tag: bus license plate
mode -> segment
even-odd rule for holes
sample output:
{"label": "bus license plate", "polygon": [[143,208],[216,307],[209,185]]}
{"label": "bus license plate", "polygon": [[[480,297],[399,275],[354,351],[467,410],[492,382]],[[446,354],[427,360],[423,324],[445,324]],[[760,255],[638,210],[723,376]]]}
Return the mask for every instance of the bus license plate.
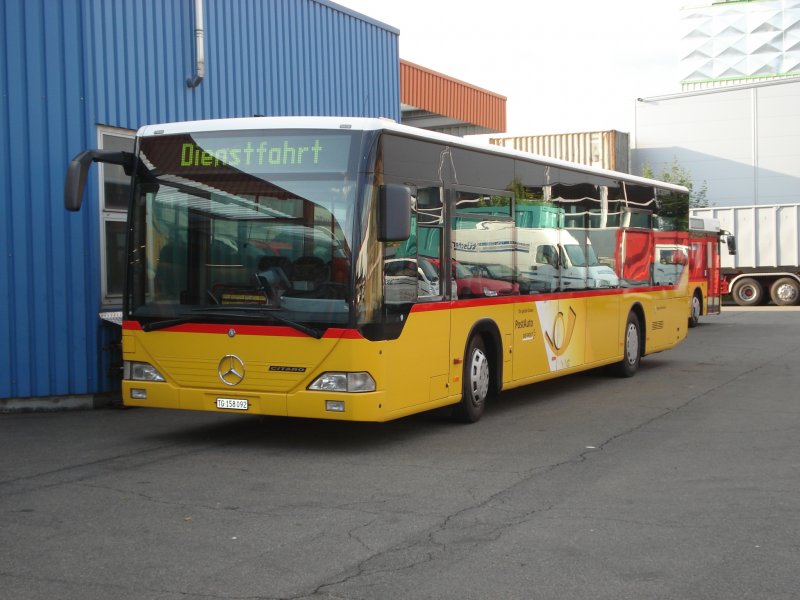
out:
{"label": "bus license plate", "polygon": [[249,406],[248,400],[244,399],[216,398],[216,406],[218,409],[241,410],[248,410]]}

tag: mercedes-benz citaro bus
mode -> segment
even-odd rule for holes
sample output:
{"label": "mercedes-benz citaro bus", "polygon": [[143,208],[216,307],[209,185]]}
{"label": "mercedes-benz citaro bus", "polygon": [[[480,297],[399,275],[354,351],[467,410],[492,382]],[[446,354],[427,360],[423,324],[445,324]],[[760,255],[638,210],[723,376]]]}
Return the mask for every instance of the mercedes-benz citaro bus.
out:
{"label": "mercedes-benz citaro bus", "polygon": [[[385,421],[450,405],[455,419],[470,422],[480,419],[488,399],[503,390],[602,366],[632,377],[644,355],[672,348],[686,336],[690,304],[686,263],[676,263],[668,283],[654,279],[658,245],[688,246],[688,193],[684,187],[473,142],[380,119],[317,117],[261,117],[148,125],[137,131],[134,153],[89,150],[75,157],[68,168],[64,206],[78,211],[92,161],[121,164],[131,177],[122,335],[124,404],[134,406],[364,421]],[[454,265],[464,272],[478,272],[485,283],[459,298]],[[549,243],[532,250],[532,230]]]}

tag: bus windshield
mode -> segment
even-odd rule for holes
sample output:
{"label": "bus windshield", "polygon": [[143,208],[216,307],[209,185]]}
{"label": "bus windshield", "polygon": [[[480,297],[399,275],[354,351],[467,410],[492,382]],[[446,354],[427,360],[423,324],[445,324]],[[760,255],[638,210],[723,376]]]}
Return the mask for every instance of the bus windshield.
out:
{"label": "bus windshield", "polygon": [[279,323],[314,329],[348,324],[356,178],[351,162],[353,134],[333,132],[276,131],[210,133],[144,137],[140,141],[140,164],[131,216],[128,300],[128,315],[144,324],[206,321]]}

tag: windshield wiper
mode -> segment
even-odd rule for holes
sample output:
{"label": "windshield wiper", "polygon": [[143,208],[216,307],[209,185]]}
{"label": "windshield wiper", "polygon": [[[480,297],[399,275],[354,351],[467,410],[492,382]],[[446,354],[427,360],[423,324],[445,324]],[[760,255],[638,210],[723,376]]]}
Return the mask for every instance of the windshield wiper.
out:
{"label": "windshield wiper", "polygon": [[324,335],[324,331],[316,328],[310,327],[283,317],[275,312],[278,309],[272,309],[260,307],[238,307],[221,306],[199,309],[194,309],[194,313],[198,315],[205,315],[217,317],[230,317],[239,318],[243,317],[254,318],[265,316],[276,322],[290,327],[307,335],[316,339],[320,339]]}
{"label": "windshield wiper", "polygon": [[181,318],[169,319],[142,324],[142,331],[148,332],[167,328],[195,321],[196,317],[183,317]]}
{"label": "windshield wiper", "polygon": [[161,320],[143,324],[142,331],[149,332],[159,330],[179,325],[199,321],[198,317],[208,316],[217,318],[221,317],[257,319],[265,316],[274,321],[292,328],[316,339],[320,339],[324,335],[324,331],[301,324],[276,314],[273,309],[266,309],[258,307],[221,307],[217,309],[212,307],[201,309],[193,309],[193,315],[172,319]]}

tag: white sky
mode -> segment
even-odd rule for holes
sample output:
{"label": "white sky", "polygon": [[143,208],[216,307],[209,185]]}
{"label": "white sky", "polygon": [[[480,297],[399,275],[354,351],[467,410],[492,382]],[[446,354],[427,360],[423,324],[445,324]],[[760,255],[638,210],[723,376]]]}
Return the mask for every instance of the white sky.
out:
{"label": "white sky", "polygon": [[635,98],[679,92],[683,73],[680,66],[681,6],[695,3],[684,0],[339,0],[335,2],[400,30],[400,58],[507,97],[507,131],[509,135],[532,135],[615,129],[633,132]]}

